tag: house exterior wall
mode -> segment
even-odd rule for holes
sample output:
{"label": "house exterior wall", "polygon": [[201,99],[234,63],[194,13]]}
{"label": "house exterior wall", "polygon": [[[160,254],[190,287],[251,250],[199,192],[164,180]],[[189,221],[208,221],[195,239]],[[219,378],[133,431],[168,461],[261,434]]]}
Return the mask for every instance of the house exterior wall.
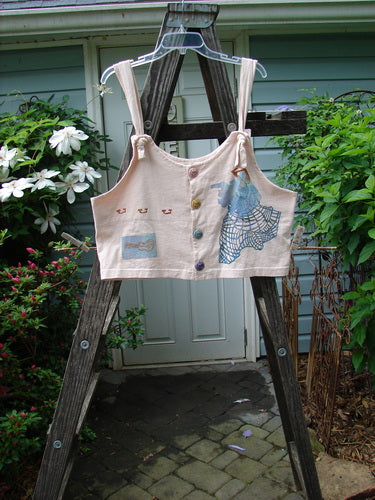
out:
{"label": "house exterior wall", "polygon": [[[253,93],[253,107],[257,110],[275,110],[283,104],[295,109],[296,100],[300,97],[309,95],[309,88],[317,95],[327,94],[333,98],[345,92],[357,89],[375,90],[375,34],[337,34],[261,36],[250,37],[250,54],[261,61],[267,69],[268,75],[266,80],[256,80]],[[300,279],[302,302],[299,308],[299,346],[302,351],[308,351],[311,323],[312,305],[309,295],[313,277],[314,268],[312,263],[316,261],[316,256],[301,252],[297,252],[294,259],[300,270]],[[271,176],[273,170],[282,163],[280,152],[265,138],[254,138],[258,161],[264,171]],[[261,354],[266,353],[261,340]]]}
{"label": "house exterior wall", "polygon": [[[221,40],[233,41],[235,53],[258,58],[268,71],[268,79],[256,81],[253,94],[253,107],[257,110],[275,110],[280,105],[294,106],[303,89],[317,88],[316,94],[328,93],[333,97],[345,91],[357,88],[375,89],[375,61],[373,51],[375,39],[375,2],[370,0],[338,1],[275,0],[271,2],[219,0],[220,10],[217,25]],[[80,6],[72,7],[67,0],[63,6],[38,9],[18,9],[0,10],[0,39],[3,43],[0,52],[1,65],[0,101],[12,90],[19,90],[26,96],[37,95],[42,98],[54,93],[57,99],[64,94],[70,94],[70,105],[80,108],[87,106],[91,116],[101,128],[101,107],[98,99],[91,101],[96,91],[92,89],[99,77],[98,52],[100,47],[137,46],[140,40],[154,44],[168,2],[115,2],[110,5]],[[300,267],[303,298],[300,310],[300,350],[307,350],[311,321],[311,307],[308,295],[313,268],[306,255],[298,254],[295,259]],[[269,175],[280,162],[279,152],[264,138],[256,138],[254,142],[260,167]],[[91,235],[93,231],[91,214],[88,204],[83,203],[80,209],[79,227],[83,235]],[[17,107],[21,102],[19,98],[8,98],[4,110]],[[87,271],[91,264],[86,261]]]}

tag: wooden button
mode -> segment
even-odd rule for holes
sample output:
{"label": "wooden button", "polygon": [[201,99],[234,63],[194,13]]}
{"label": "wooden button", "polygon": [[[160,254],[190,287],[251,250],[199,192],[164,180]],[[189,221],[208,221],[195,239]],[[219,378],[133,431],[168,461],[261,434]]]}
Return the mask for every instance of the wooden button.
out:
{"label": "wooden button", "polygon": [[194,209],[199,209],[201,206],[201,201],[197,199],[193,199],[191,203],[191,207]]}

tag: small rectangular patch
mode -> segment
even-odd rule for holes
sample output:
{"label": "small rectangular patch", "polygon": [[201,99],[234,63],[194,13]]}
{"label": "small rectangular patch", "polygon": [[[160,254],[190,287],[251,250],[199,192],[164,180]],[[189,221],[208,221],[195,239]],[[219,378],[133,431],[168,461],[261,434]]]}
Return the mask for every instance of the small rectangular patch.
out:
{"label": "small rectangular patch", "polygon": [[156,237],[155,233],[148,233],[148,234],[125,236],[122,237],[122,257],[124,260],[133,259],[152,258],[157,256]]}

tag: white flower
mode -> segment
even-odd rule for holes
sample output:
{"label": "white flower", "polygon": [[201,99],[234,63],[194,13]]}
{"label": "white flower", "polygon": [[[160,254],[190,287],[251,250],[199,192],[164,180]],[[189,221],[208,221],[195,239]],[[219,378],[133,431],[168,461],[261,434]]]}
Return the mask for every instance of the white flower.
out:
{"label": "white flower", "polygon": [[53,135],[49,138],[49,142],[52,148],[56,148],[56,153],[58,157],[62,153],[67,155],[72,153],[72,149],[76,151],[80,151],[81,145],[80,141],[88,139],[88,136],[82,131],[77,129],[73,126],[69,126],[57,131],[53,131]]}
{"label": "white flower", "polygon": [[39,190],[44,188],[47,187],[53,190],[57,189],[56,188],[55,183],[49,179],[60,173],[60,171],[56,171],[45,169],[44,169],[39,172],[34,173],[30,178],[35,183],[32,189],[31,188],[31,192],[33,192],[37,189]]}
{"label": "white flower", "polygon": [[2,184],[2,188],[0,190],[0,200],[5,201],[11,197],[9,196],[13,196],[17,198],[21,198],[24,194],[23,190],[28,188],[32,188],[33,186],[29,179],[21,178],[20,179],[14,180],[10,182]]}
{"label": "white flower", "polygon": [[0,152],[0,166],[4,167],[5,168],[9,168],[10,165],[11,167],[11,161],[13,160],[17,153],[17,148],[14,148],[10,150],[7,149],[9,148],[5,145],[1,147]]}
{"label": "white flower", "polygon": [[56,231],[56,225],[60,225],[62,223],[55,217],[59,212],[59,211],[53,209],[50,205],[47,210],[46,204],[45,207],[46,213],[44,217],[43,217],[38,214],[34,214],[39,216],[38,217],[38,218],[33,221],[37,225],[41,225],[40,231],[41,233],[42,234],[46,232],[49,226],[51,230],[55,235]]}
{"label": "white flower", "polygon": [[87,183],[81,183],[78,178],[73,174],[75,173],[70,173],[64,178],[61,176],[58,177],[63,181],[61,182],[56,182],[56,188],[62,193],[67,192],[67,200],[70,204],[74,203],[75,199],[75,192],[80,193],[84,191],[91,186]]}
{"label": "white flower", "polygon": [[94,183],[95,179],[93,178],[101,178],[101,174],[96,171],[93,167],[90,167],[86,161],[80,162],[82,161],[76,161],[75,163],[69,166],[70,169],[74,171],[74,173],[78,178],[80,182],[83,182],[86,177],[89,182]]}

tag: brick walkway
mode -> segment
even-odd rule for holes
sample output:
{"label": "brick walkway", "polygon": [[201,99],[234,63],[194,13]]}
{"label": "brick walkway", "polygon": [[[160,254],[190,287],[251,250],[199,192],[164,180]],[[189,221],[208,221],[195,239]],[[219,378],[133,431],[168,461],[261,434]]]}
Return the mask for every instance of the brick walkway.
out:
{"label": "brick walkway", "polygon": [[[301,491],[296,492],[270,376],[264,362],[164,368],[119,372],[104,371],[87,419],[98,438],[90,445],[90,451],[76,460],[64,498],[66,500],[201,500],[210,499],[301,500],[305,498]],[[244,437],[242,432],[251,430],[251,436]],[[236,402],[244,398],[251,401]]]}

